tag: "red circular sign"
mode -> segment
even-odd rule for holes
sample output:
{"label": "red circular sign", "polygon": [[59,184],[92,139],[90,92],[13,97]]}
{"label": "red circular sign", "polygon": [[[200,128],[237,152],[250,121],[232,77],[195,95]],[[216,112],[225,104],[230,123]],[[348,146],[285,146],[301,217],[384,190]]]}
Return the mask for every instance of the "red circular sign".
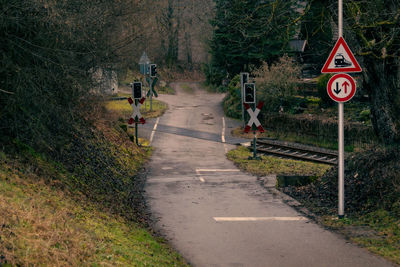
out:
{"label": "red circular sign", "polygon": [[350,75],[343,73],[339,74],[337,74],[331,77],[327,85],[327,92],[331,99],[337,102],[346,102],[350,100],[355,94],[356,90],[356,85],[354,80]]}

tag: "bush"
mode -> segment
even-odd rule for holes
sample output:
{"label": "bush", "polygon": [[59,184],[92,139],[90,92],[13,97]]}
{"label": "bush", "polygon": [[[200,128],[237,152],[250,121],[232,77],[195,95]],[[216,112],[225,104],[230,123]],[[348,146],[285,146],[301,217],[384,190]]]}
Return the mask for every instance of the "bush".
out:
{"label": "bush", "polygon": [[240,80],[240,75],[236,75],[230,82],[228,86],[227,92],[228,92],[225,98],[223,103],[224,107],[224,111],[227,116],[234,118],[241,118],[241,94],[240,89],[241,91]]}
{"label": "bush", "polygon": [[366,109],[366,110],[361,111],[359,115],[359,120],[363,122],[366,122],[370,120],[371,114],[370,109]]}
{"label": "bush", "polygon": [[318,96],[319,96],[321,100],[320,103],[319,102],[321,108],[325,108],[333,106],[335,102],[330,98],[327,92],[327,86],[329,79],[333,76],[330,74],[324,74],[320,76],[319,76],[317,80],[317,84]]}
{"label": "bush", "polygon": [[265,102],[272,96],[275,97],[279,97],[283,98],[293,96],[298,83],[301,69],[291,58],[286,55],[280,58],[278,62],[269,66],[265,62],[259,69],[254,72],[255,78],[257,85],[259,99]]}
{"label": "bush", "polygon": [[299,66],[297,66],[291,58],[286,55],[284,55],[278,62],[270,66],[265,63],[257,70],[254,73],[257,86],[257,96],[259,100],[264,102],[264,109],[270,113],[282,112],[295,113],[301,113],[303,108],[306,107],[306,100],[294,96],[295,90],[299,80],[300,70]]}
{"label": "bush", "polygon": [[225,79],[227,75],[226,71],[223,70],[218,68],[211,64],[203,64],[202,66],[202,70],[205,75],[206,79],[206,83],[209,85],[213,85],[216,86],[221,85],[223,80]]}

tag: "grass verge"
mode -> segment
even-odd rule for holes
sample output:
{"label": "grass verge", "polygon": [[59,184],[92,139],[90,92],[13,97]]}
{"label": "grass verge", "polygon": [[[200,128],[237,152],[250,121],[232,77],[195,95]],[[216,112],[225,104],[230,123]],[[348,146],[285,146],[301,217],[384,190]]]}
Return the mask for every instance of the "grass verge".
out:
{"label": "grass verge", "polygon": [[352,216],[342,219],[337,219],[336,215],[332,216],[326,215],[321,217],[321,223],[325,226],[331,229],[339,232],[346,236],[349,239],[372,252],[381,256],[397,264],[400,264],[400,219],[395,217],[387,211],[382,209],[380,209],[373,212],[357,216]]}
{"label": "grass verge", "polygon": [[162,94],[175,95],[176,93],[174,89],[171,87],[166,85],[164,86],[158,86],[156,89],[157,93]]}
{"label": "grass verge", "polygon": [[146,230],[137,224],[117,215],[108,212],[91,202],[83,195],[76,192],[72,193],[63,189],[59,176],[67,176],[71,174],[55,171],[60,168],[49,161],[36,161],[33,156],[26,155],[17,159],[1,153],[0,158],[0,265],[8,266],[105,266],[185,266],[184,260],[160,240],[154,237]]}
{"label": "grass verge", "polygon": [[270,174],[285,175],[297,175],[318,176],[322,176],[327,170],[332,168],[328,165],[288,159],[282,159],[275,157],[262,155],[260,160],[248,160],[249,156],[252,156],[252,152],[247,148],[240,146],[233,150],[229,151],[227,155],[228,159],[232,160],[239,168],[255,175],[261,176],[265,176]]}
{"label": "grass verge", "polygon": [[182,82],[181,87],[185,93],[190,94],[194,94],[194,90],[190,85],[186,83],[183,83]]}
{"label": "grass verge", "polygon": [[184,260],[161,239],[154,236],[149,228],[150,221],[143,194],[145,177],[141,172],[151,153],[151,148],[147,147],[138,148],[133,142],[125,121],[125,127],[118,126],[117,118],[123,116],[124,107],[118,105],[106,112],[101,108],[89,116],[93,121],[74,125],[74,131],[71,139],[65,139],[62,146],[52,149],[52,154],[39,152],[18,140],[8,146],[4,151],[0,150],[0,266],[176,266],[186,266]]}
{"label": "grass verge", "polygon": [[[165,103],[161,101],[154,99],[152,101],[152,111],[150,111],[150,101],[148,100],[147,99],[141,107],[141,113],[145,119],[153,118],[158,117],[164,114],[164,112],[168,109],[168,105]],[[132,108],[128,102],[127,100],[119,100],[115,101],[108,101],[104,104],[106,108],[109,112],[117,114],[124,119],[128,119],[131,116],[132,112]]]}

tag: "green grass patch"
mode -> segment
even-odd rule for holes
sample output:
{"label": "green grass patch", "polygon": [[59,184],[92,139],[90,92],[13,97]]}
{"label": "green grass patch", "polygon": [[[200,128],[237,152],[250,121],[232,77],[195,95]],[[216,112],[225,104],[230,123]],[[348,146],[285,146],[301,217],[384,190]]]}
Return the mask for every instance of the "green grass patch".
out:
{"label": "green grass patch", "polygon": [[325,225],[344,234],[349,238],[358,244],[379,255],[400,265],[400,219],[394,216],[387,211],[381,209],[369,213],[357,216],[353,216],[342,219],[337,219],[336,216],[324,216],[322,222]]}
{"label": "green grass patch", "polygon": [[182,82],[181,87],[185,93],[190,94],[194,94],[194,90],[190,85],[186,83],[183,83]]}
{"label": "green grass patch", "polygon": [[[145,119],[154,118],[161,116],[168,109],[168,105],[165,103],[161,101],[154,99],[152,101],[152,111],[150,111],[150,101],[151,100],[147,99],[141,107],[141,113]],[[129,118],[132,114],[132,108],[130,104],[129,104],[127,100],[118,100],[116,101],[107,101],[105,104],[106,109],[111,112],[114,113],[123,118]]]}
{"label": "green grass patch", "polygon": [[4,257],[0,259],[0,264],[10,264],[14,266],[62,266],[177,266],[186,266],[183,259],[159,239],[154,237],[144,228],[117,215],[111,214],[88,202],[84,196],[72,195],[60,189],[60,182],[53,181],[49,184],[50,177],[43,179],[35,173],[34,169],[41,169],[42,175],[46,173],[53,173],[48,164],[32,165],[32,162],[22,162],[8,158],[2,154],[0,169],[0,253]]}
{"label": "green grass patch", "polygon": [[156,86],[155,90],[156,88],[157,93],[162,94],[174,95],[176,94],[175,90],[171,87],[167,86]]}
{"label": "green grass patch", "polygon": [[241,169],[258,176],[263,176],[271,174],[284,175],[297,175],[318,176],[322,176],[325,172],[331,168],[331,166],[324,164],[320,164],[302,161],[293,160],[289,159],[280,159],[276,157],[262,155],[260,160],[249,160],[248,158],[254,154],[247,148],[241,146],[237,148],[228,152],[227,157],[235,163]]}

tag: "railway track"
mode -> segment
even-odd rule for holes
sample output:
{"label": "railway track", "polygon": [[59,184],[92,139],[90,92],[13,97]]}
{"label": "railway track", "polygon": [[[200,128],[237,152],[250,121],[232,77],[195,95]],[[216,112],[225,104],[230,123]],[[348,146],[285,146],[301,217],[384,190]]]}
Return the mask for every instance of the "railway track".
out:
{"label": "railway track", "polygon": [[[309,161],[327,164],[332,165],[336,165],[338,158],[338,153],[334,151],[325,149],[297,144],[265,139],[258,139],[256,143],[256,148],[259,153],[272,155],[280,157],[297,159],[300,160]],[[250,148],[252,150],[253,143]]]}

